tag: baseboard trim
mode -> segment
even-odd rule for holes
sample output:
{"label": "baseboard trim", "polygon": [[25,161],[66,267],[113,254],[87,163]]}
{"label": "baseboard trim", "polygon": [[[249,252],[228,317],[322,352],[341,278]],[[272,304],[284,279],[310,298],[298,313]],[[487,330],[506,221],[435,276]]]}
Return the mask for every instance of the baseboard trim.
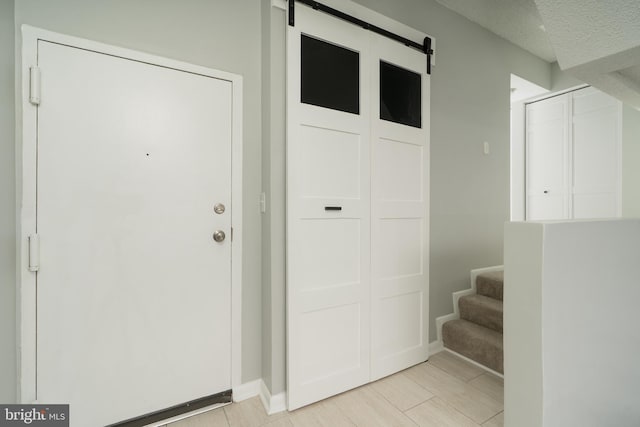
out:
{"label": "baseboard trim", "polygon": [[260,393],[260,397],[263,404],[268,415],[270,415],[287,410],[286,399],[286,392],[282,392],[272,395],[265,383],[261,379]]}
{"label": "baseboard trim", "polygon": [[463,355],[448,348],[444,347],[443,346],[443,350],[448,352],[484,370],[488,372],[501,378],[504,378],[504,375],[475,361]]}
{"label": "baseboard trim", "polygon": [[233,388],[233,402],[239,402],[260,395],[262,379],[258,379],[241,385]]}
{"label": "baseboard trim", "polygon": [[268,388],[262,379],[258,379],[241,385],[233,389],[233,402],[239,402],[258,396],[259,396],[267,414],[273,414],[287,410],[286,399],[286,392],[282,392],[272,395]]}
{"label": "baseboard trim", "polygon": [[430,343],[429,342],[428,351],[429,357],[437,353],[441,352],[444,348],[442,340],[437,340]]}
{"label": "baseboard trim", "polygon": [[438,342],[443,343],[442,328],[444,323],[448,322],[447,321],[459,319],[459,313],[454,312],[454,313],[449,314],[441,316],[435,319],[436,325],[436,329],[437,337],[436,342]]}

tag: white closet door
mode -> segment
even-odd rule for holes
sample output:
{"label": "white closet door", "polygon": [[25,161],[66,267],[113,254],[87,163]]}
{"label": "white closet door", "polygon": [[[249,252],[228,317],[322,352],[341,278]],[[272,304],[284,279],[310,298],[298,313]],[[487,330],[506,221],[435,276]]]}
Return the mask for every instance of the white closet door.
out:
{"label": "white closet door", "polygon": [[427,59],[423,53],[402,47],[397,42],[372,34],[372,129],[371,140],[372,162],[372,226],[371,230],[372,254],[372,342],[371,359],[372,381],[426,360],[428,356],[428,290],[429,272],[428,268],[429,226],[428,214],[429,180],[429,105],[430,77],[426,72]]}
{"label": "white closet door", "polygon": [[573,197],[572,202],[573,218],[579,219],[588,218],[604,218],[620,216],[620,101],[595,89],[590,87],[573,93],[572,103],[573,111]]}
{"label": "white closet door", "polygon": [[571,217],[569,201],[570,192],[569,121],[569,95],[565,94],[530,104],[526,108],[527,131],[526,138],[526,184],[527,188],[526,211],[526,220],[548,220],[567,219]]}
{"label": "white closet door", "polygon": [[[296,27],[289,27],[288,40],[290,57],[288,63],[287,208],[287,276],[288,406],[291,410],[368,382],[370,373],[370,232],[369,77],[366,53],[368,31],[301,6],[296,8]],[[337,99],[338,106],[351,112],[311,104],[323,104],[328,88],[304,78],[325,81],[337,85],[352,80],[342,75],[331,76],[338,64],[327,63],[333,54],[341,57],[339,63],[355,61],[355,87],[344,87],[344,99]],[[353,77],[353,69],[343,71]],[[303,42],[308,44],[300,56]],[[354,104],[352,90],[356,91]]]}
{"label": "white closet door", "polygon": [[[211,236],[216,229],[231,235],[231,82],[44,41],[38,41],[38,61],[42,77],[42,101],[38,108],[37,227],[41,243],[41,265],[37,275],[37,398],[40,403],[70,403],[72,426],[97,426],[121,421],[230,389],[231,375],[231,239],[216,243]],[[218,202],[227,206],[226,212],[217,215],[213,208]]]}

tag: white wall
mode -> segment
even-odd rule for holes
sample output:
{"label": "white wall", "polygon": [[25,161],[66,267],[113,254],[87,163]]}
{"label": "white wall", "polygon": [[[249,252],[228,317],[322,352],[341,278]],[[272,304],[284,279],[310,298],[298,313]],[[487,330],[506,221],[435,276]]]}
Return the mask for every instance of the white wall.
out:
{"label": "white wall", "polygon": [[505,388],[504,399],[506,427],[542,427],[542,333],[541,324],[543,243],[544,245],[543,224],[516,222],[505,224],[504,247],[504,305],[503,320]]}
{"label": "white wall", "polygon": [[263,79],[263,167],[262,171],[263,189],[266,195],[267,209],[262,221],[263,251],[263,362],[263,379],[265,383],[274,394],[284,391],[286,386],[285,327],[285,214],[286,210],[285,195],[286,169],[285,160],[286,146],[285,142],[286,124],[285,120],[286,70],[285,64],[286,48],[285,43],[272,43],[272,40],[284,41],[286,31],[285,10],[271,7],[271,1],[262,1]]}
{"label": "white wall", "polygon": [[637,403],[640,375],[637,359],[640,349],[640,312],[637,308],[640,292],[637,267],[640,263],[640,219],[625,220],[540,223],[512,223],[505,226],[505,332],[504,337],[505,359],[505,426],[542,426],[547,427],[616,425],[620,427],[637,426],[640,421],[640,407]]}
{"label": "white wall", "polygon": [[15,284],[16,263],[15,232],[15,199],[14,98],[14,10],[13,1],[0,0],[0,342],[0,402],[7,403],[16,402],[16,377],[15,312],[16,301]]}
{"label": "white wall", "polygon": [[[24,24],[163,56],[242,75],[244,79],[244,152],[243,201],[244,207],[243,228],[243,301],[242,380],[247,381],[261,377],[261,221],[258,202],[261,189],[261,92],[260,0],[217,1],[199,0],[108,0],[21,0],[15,2],[16,39],[19,45],[19,26]],[[13,158],[10,147],[4,147],[4,139],[0,159]],[[16,206],[11,202],[10,210]]]}
{"label": "white wall", "polygon": [[623,108],[622,151],[622,217],[640,217],[640,111],[624,104]]}
{"label": "white wall", "polygon": [[526,202],[525,198],[526,188],[525,170],[526,162],[526,141],[525,136],[526,114],[525,103],[522,101],[511,104],[511,121],[510,146],[511,150],[510,155],[510,221],[524,221],[526,214]]}

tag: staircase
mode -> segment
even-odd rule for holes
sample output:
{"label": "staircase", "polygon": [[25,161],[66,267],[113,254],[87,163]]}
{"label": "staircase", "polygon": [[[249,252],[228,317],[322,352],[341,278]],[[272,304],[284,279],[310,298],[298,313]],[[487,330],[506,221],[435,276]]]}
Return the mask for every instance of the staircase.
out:
{"label": "staircase", "polygon": [[449,320],[442,324],[442,339],[444,347],[477,362],[482,365],[500,373],[504,373],[503,364],[503,270],[498,270],[481,272],[475,278],[475,292],[459,297],[457,311],[459,318],[453,320]]}

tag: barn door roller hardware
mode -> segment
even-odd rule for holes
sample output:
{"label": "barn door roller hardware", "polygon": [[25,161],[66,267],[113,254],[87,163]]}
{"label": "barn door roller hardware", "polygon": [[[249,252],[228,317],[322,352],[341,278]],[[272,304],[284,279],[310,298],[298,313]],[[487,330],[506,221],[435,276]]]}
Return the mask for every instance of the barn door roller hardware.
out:
{"label": "barn door roller hardware", "polygon": [[318,2],[310,0],[288,0],[288,22],[290,26],[295,26],[295,3],[296,1],[333,16],[364,28],[373,32],[391,39],[422,52],[427,56],[427,74],[431,74],[431,56],[434,52],[431,45],[432,41],[430,37],[425,37],[423,43],[418,43],[357,18]]}

